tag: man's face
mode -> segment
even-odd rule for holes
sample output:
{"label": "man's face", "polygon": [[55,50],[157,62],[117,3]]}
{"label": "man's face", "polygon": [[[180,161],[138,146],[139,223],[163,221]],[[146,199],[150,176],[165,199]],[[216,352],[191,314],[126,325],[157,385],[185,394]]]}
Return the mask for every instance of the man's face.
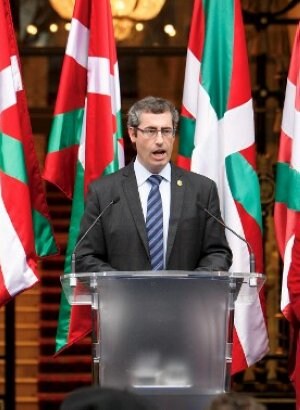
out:
{"label": "man's face", "polygon": [[159,131],[156,136],[150,136],[140,130],[148,129],[167,130],[173,129],[172,116],[170,112],[161,113],[161,114],[145,113],[140,114],[140,123],[138,127],[140,129],[128,128],[129,137],[136,147],[137,152],[137,156],[142,165],[152,173],[155,174],[159,173],[170,160],[173,148],[174,140],[174,135],[164,136]]}

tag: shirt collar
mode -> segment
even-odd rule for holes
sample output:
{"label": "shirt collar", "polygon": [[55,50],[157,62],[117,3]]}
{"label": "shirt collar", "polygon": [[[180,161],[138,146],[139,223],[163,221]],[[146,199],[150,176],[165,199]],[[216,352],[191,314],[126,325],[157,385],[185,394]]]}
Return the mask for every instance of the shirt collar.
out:
{"label": "shirt collar", "polygon": [[[140,162],[136,156],[136,158],[134,164],[134,168],[138,187],[142,185],[152,174],[152,173],[147,170]],[[166,180],[169,182],[171,181],[171,168],[170,163],[167,163],[166,165],[159,174],[160,175]]]}

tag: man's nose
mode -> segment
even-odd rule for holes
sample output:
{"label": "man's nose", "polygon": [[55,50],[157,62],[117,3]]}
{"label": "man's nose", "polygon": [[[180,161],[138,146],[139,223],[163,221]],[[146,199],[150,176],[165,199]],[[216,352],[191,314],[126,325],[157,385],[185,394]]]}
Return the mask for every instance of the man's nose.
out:
{"label": "man's nose", "polygon": [[164,139],[162,134],[162,130],[157,130],[156,141],[157,142],[162,143]]}

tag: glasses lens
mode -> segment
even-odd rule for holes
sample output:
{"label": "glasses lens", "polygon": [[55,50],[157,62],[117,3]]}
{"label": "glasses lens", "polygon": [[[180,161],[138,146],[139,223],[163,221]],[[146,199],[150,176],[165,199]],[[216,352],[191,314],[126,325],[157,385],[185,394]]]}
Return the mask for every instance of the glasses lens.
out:
{"label": "glasses lens", "polygon": [[152,138],[156,137],[158,132],[159,131],[155,128],[145,128],[144,131],[144,133],[147,137]]}
{"label": "glasses lens", "polygon": [[171,128],[162,128],[161,131],[163,137],[171,137],[173,134],[173,129]]}
{"label": "glasses lens", "polygon": [[174,135],[174,131],[173,128],[168,128],[170,127],[165,128],[161,128],[160,130],[156,128],[151,128],[151,127],[143,129],[137,127],[137,129],[143,133],[143,135],[147,137],[148,138],[156,138],[159,132],[161,132],[161,135],[164,137],[168,138],[173,136]]}

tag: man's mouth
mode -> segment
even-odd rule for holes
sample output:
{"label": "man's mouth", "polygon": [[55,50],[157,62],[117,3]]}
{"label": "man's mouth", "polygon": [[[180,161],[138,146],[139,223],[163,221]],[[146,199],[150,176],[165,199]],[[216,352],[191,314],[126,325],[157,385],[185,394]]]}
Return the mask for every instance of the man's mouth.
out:
{"label": "man's mouth", "polygon": [[166,152],[167,151],[160,149],[162,150],[157,150],[152,152],[152,154],[156,157],[164,156]]}

